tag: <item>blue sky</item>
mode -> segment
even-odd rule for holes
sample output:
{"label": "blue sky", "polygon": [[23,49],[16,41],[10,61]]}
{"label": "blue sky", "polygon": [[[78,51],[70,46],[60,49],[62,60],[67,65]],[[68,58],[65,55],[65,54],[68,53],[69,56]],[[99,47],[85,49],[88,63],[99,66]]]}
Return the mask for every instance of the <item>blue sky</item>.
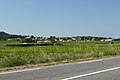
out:
{"label": "blue sky", "polygon": [[9,33],[25,35],[45,36],[49,36],[53,35],[58,36],[72,36],[83,35],[97,36],[114,37],[112,38],[120,37],[120,0],[0,0],[0,31],[5,31]]}

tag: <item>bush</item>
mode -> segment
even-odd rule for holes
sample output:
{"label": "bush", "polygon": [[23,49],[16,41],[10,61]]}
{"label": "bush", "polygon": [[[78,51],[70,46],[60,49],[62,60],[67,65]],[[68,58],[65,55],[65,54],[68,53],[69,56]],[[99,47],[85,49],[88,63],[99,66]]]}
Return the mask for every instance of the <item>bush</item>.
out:
{"label": "bush", "polygon": [[24,59],[24,58],[17,56],[8,56],[10,57],[6,57],[0,60],[0,66],[3,67],[11,67],[23,65],[27,64],[27,60]]}

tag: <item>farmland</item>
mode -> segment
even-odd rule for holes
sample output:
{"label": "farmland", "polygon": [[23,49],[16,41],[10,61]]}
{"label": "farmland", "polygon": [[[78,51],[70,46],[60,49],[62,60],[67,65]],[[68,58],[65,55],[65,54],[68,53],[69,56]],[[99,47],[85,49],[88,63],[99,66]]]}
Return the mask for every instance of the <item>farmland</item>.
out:
{"label": "farmland", "polygon": [[64,61],[68,62],[73,61],[78,61],[88,59],[101,58],[105,56],[113,56],[120,55],[120,42],[118,41],[114,41],[113,43],[115,44],[111,44],[107,42],[93,41],[89,42],[85,41],[77,41],[65,42],[61,42],[62,45],[58,45],[42,46],[28,46],[24,47],[20,46],[7,46],[4,44],[21,44],[20,42],[10,41],[0,41],[0,68],[11,67],[26,65],[32,64],[40,64],[54,62],[59,62],[57,63]]}

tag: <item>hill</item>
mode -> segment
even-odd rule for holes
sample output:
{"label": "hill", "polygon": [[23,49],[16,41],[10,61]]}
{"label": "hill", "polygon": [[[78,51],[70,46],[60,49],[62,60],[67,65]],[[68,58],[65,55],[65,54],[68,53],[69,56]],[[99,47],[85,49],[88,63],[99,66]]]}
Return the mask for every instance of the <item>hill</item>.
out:
{"label": "hill", "polygon": [[21,35],[17,35],[9,34],[5,32],[0,32],[0,40],[5,40],[13,38],[18,38],[23,37]]}

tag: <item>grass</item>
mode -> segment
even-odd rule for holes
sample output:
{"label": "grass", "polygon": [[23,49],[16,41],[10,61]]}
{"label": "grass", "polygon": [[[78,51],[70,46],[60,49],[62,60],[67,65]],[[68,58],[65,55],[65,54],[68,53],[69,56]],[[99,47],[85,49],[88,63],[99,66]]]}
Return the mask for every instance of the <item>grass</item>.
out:
{"label": "grass", "polygon": [[[38,46],[22,47],[18,46],[20,47],[15,46],[15,47],[4,46],[0,46],[0,68],[8,67],[12,67],[24,65],[33,64],[37,64],[46,63],[55,62],[68,61],[68,62],[72,60],[74,61],[75,60],[91,58],[97,58],[105,56],[111,56],[120,55],[120,42],[113,42],[116,44],[109,44],[106,42],[86,42],[82,41],[84,42],[66,42],[61,46]],[[6,43],[4,42],[0,42],[1,44]]]}

